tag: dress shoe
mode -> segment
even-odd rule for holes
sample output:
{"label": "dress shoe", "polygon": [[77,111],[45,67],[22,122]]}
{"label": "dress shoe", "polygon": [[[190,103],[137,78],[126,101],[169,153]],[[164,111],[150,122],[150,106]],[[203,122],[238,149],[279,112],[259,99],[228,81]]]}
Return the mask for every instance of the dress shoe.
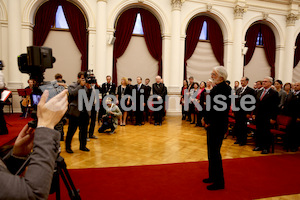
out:
{"label": "dress shoe", "polygon": [[153,124],[156,126],[157,126],[157,123]]}
{"label": "dress shoe", "polygon": [[239,142],[237,141],[233,144],[239,144]]}
{"label": "dress shoe", "polygon": [[291,148],[291,152],[297,152],[298,150],[298,148]]}
{"label": "dress shoe", "polygon": [[89,138],[85,139],[88,141],[86,142],[90,142],[90,139]]}
{"label": "dress shoe", "polygon": [[159,126],[162,126],[162,123],[159,123]]}
{"label": "dress shoe", "polygon": [[69,153],[75,153],[70,149],[66,149],[66,152]]}
{"label": "dress shoe", "polygon": [[245,146],[247,144],[245,143],[240,143],[239,146]]}
{"label": "dress shoe", "polygon": [[91,139],[97,139],[99,138],[94,135],[90,136],[92,137],[88,137]]}
{"label": "dress shoe", "polygon": [[213,180],[208,178],[204,179],[203,178],[203,183],[213,183]]}
{"label": "dress shoe", "polygon": [[89,152],[90,150],[88,148],[84,147],[85,148],[80,148],[81,151],[84,151]]}
{"label": "dress shoe", "polygon": [[263,149],[261,153],[262,154],[268,154],[270,152],[266,149]]}
{"label": "dress shoe", "polygon": [[110,134],[114,134],[115,132],[115,130],[112,130],[108,133]]}
{"label": "dress shoe", "polygon": [[224,187],[225,189],[224,184],[215,184],[214,182],[214,184],[207,186],[207,190],[217,190],[224,189]]}
{"label": "dress shoe", "polygon": [[263,150],[259,147],[256,147],[252,150],[255,151],[260,151]]}

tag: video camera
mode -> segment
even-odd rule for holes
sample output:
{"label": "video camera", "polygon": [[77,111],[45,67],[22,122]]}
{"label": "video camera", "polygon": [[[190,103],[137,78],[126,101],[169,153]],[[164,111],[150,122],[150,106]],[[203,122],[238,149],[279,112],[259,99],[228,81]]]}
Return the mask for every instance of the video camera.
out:
{"label": "video camera", "polygon": [[86,82],[89,84],[96,84],[97,82],[97,80],[94,74],[92,69],[88,69],[90,70],[87,70],[85,77],[86,77]]}

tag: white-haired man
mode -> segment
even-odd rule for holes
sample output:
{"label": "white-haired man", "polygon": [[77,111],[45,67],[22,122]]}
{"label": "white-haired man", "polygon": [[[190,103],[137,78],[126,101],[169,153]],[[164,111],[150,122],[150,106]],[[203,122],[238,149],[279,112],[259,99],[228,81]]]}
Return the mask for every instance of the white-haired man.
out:
{"label": "white-haired man", "polygon": [[[231,88],[226,84],[227,76],[227,71],[223,66],[219,66],[214,68],[211,74],[211,78],[212,78],[215,85],[210,92],[209,96],[211,100],[206,102],[206,108],[210,107],[210,110],[206,110],[204,118],[202,121],[202,125],[206,128],[207,132],[207,142],[209,165],[209,178],[203,180],[204,183],[214,183],[211,185],[207,186],[207,190],[213,190],[224,189],[225,185],[223,172],[222,161],[220,150],[221,148],[224,135],[227,131],[228,127],[228,114],[230,107],[230,100]],[[224,100],[225,105],[222,106],[218,105],[220,98],[216,98],[221,95]],[[222,107],[222,109],[217,109]]]}
{"label": "white-haired man", "polygon": [[276,119],[278,112],[278,106],[280,102],[280,99],[277,91],[273,90],[271,87],[273,83],[273,78],[269,77],[265,77],[263,81],[262,80],[263,89],[257,92],[256,99],[256,107],[255,109],[253,118],[255,119],[257,128],[256,135],[256,147],[252,150],[255,151],[262,151],[262,154],[268,154],[271,145],[272,139],[271,133],[270,132],[271,124],[275,124],[276,123]]}
{"label": "white-haired man", "polygon": [[165,89],[164,84],[160,81],[162,80],[160,76],[156,76],[156,83],[154,83],[152,87],[153,89],[153,95],[157,95],[158,97],[153,99],[153,101],[160,101],[158,100],[162,99],[162,104],[155,104],[155,108],[162,106],[162,109],[154,112],[155,126],[160,125],[160,126],[162,125],[163,109],[164,101]]}

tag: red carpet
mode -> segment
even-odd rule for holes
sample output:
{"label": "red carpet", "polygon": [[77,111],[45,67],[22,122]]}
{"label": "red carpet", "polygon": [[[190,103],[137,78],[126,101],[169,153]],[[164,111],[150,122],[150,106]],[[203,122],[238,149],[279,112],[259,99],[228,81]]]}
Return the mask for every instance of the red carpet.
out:
{"label": "red carpet", "polygon": [[7,126],[9,133],[8,135],[0,135],[0,147],[6,144],[13,143],[19,133],[22,129],[28,122],[34,120],[30,118],[19,118],[20,114],[5,114],[5,118],[7,125]]}
{"label": "red carpet", "polygon": [[[207,177],[207,173],[208,162],[183,163],[162,165],[145,166],[125,167],[90,169],[81,169],[69,170],[76,187],[80,189],[80,194],[82,199],[92,200],[96,199],[107,200],[177,200],[195,200],[199,199],[220,200],[247,200],[268,197],[300,193],[300,153],[293,155],[273,156],[223,160],[226,186],[225,190],[215,191],[210,191],[206,190],[206,184],[202,183],[202,179]],[[65,186],[61,183],[62,191],[62,199],[69,199],[66,192]],[[51,194],[49,199],[56,199]]]}

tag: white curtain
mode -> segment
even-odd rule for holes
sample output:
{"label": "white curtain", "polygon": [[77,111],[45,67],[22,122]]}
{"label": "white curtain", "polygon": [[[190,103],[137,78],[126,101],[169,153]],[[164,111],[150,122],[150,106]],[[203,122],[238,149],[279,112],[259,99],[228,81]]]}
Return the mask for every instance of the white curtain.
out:
{"label": "white curtain", "polygon": [[253,87],[254,83],[259,80],[263,80],[265,76],[271,76],[271,68],[268,63],[265,53],[264,48],[258,47],[255,48],[254,54],[250,62],[245,66],[244,71],[244,76],[248,77],[249,79],[249,86],[252,87]]}
{"label": "white curtain", "polygon": [[293,73],[293,83],[298,82],[300,82],[300,61],[297,66],[294,68]]}
{"label": "white curtain", "polygon": [[196,49],[192,56],[188,61],[187,59],[187,78],[191,76],[193,76],[196,82],[207,81],[211,76],[212,69],[217,66],[219,66],[219,64],[215,57],[210,43],[208,42],[198,42]]}
{"label": "white curtain", "polygon": [[132,78],[132,85],[136,84],[136,80],[137,76],[141,76],[143,80],[143,84],[146,78],[150,78],[150,85],[152,85],[155,81],[155,77],[157,76],[158,70],[158,61],[154,59],[148,51],[144,37],[138,36],[132,36],[132,37],[128,46],[125,52],[117,61],[117,69],[118,83],[119,85],[121,81],[121,77]]}

